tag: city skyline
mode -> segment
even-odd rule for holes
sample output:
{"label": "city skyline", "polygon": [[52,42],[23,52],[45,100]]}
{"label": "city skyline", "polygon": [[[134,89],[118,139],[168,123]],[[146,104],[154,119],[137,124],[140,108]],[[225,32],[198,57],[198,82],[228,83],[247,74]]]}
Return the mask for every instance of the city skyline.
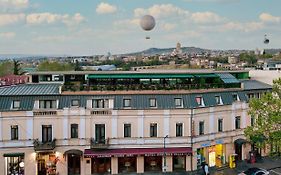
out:
{"label": "city skyline", "polygon": [[[238,0],[183,0],[171,1],[165,0],[137,1],[123,0],[118,2],[113,0],[104,1],[96,0],[71,1],[63,0],[59,1],[51,0],[0,0],[0,54],[69,54],[76,55],[81,54],[86,55],[105,54],[108,52],[115,54],[139,51],[154,47],[161,48],[174,47],[178,41],[184,46],[192,46],[209,49],[237,49],[274,48],[280,48],[281,42],[280,30],[281,24],[281,13],[278,8],[281,4],[278,0],[250,0],[246,1]],[[157,23],[155,29],[150,32],[146,32],[142,31],[139,25],[139,20],[144,14],[149,14],[155,17]],[[263,43],[264,34],[267,34],[270,40],[270,44],[266,46]],[[144,39],[148,34],[152,38],[149,40]]]}

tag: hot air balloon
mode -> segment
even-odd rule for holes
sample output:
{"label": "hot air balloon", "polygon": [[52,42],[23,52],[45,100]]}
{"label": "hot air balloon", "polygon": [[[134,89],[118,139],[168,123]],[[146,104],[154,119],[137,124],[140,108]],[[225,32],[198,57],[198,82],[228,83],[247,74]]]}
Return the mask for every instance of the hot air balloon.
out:
{"label": "hot air balloon", "polygon": [[[156,23],[154,17],[150,15],[146,15],[142,17],[140,21],[140,25],[142,29],[146,31],[150,31],[155,27]],[[148,36],[146,36],[146,39],[150,39],[150,37]]]}
{"label": "hot air balloon", "polygon": [[268,40],[266,33],[264,36],[264,44],[269,44],[269,38]]}

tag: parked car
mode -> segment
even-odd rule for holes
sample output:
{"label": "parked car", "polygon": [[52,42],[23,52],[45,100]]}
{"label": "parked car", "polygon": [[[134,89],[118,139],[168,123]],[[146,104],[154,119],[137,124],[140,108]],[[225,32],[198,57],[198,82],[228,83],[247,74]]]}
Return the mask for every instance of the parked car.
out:
{"label": "parked car", "polygon": [[249,169],[238,174],[239,175],[269,175],[269,172],[266,170],[261,168],[257,168],[253,167],[255,168],[249,168]]}

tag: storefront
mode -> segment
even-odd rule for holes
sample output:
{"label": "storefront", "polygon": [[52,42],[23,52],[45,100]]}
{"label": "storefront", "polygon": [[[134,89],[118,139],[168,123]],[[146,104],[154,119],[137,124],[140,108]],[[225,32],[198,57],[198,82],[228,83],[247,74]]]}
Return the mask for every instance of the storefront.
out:
{"label": "storefront", "polygon": [[131,157],[119,157],[118,160],[118,172],[121,173],[136,173],[137,171],[137,157],[135,156]]}
{"label": "storefront", "polygon": [[58,159],[55,154],[54,152],[40,152],[36,154],[37,165],[37,169],[38,175],[56,175],[56,165],[58,161]]}
{"label": "storefront", "polygon": [[4,153],[5,160],[5,164],[6,170],[5,175],[24,175],[24,153],[6,153],[5,155]]}
{"label": "storefront", "polygon": [[81,157],[83,154],[83,152],[79,150],[73,149],[74,150],[69,150],[64,153],[64,156],[67,160],[67,169],[68,175],[80,175],[81,173]]}
{"label": "storefront", "polygon": [[92,165],[91,163],[92,174],[110,174],[111,172],[111,157],[95,157],[97,158],[93,158],[91,159]]}
{"label": "storefront", "polygon": [[217,141],[218,144],[210,146],[212,145],[208,144],[203,144],[200,146],[205,146],[205,147],[197,149],[197,167],[199,168],[202,164],[204,162],[209,163],[207,164],[211,167],[215,166],[220,167],[224,164],[225,164],[225,144],[222,144],[221,141]]}
{"label": "storefront", "polygon": [[186,169],[186,156],[184,155],[174,155],[173,158],[173,171],[185,171]]}
{"label": "storefront", "polygon": [[162,172],[162,156],[152,156],[148,155],[144,157],[144,171],[147,172]]}

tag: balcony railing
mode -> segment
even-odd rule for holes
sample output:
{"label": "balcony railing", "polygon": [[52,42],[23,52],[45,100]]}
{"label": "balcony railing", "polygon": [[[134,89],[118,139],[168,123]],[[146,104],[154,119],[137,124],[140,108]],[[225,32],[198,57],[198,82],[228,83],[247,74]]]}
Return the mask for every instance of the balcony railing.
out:
{"label": "balcony railing", "polygon": [[36,141],[35,139],[33,143],[34,147],[34,150],[37,151],[41,151],[54,150],[54,149],[56,146],[56,139],[51,140],[53,141],[45,142],[40,142],[37,138]]}
{"label": "balcony railing", "polygon": [[91,144],[91,149],[108,149],[109,145],[109,138],[107,139],[99,139],[99,140],[92,138],[91,141],[90,146]]}
{"label": "balcony railing", "polygon": [[46,110],[42,111],[35,111],[33,112],[34,116],[46,116],[49,115],[47,116],[57,115],[57,111],[49,111]]}

